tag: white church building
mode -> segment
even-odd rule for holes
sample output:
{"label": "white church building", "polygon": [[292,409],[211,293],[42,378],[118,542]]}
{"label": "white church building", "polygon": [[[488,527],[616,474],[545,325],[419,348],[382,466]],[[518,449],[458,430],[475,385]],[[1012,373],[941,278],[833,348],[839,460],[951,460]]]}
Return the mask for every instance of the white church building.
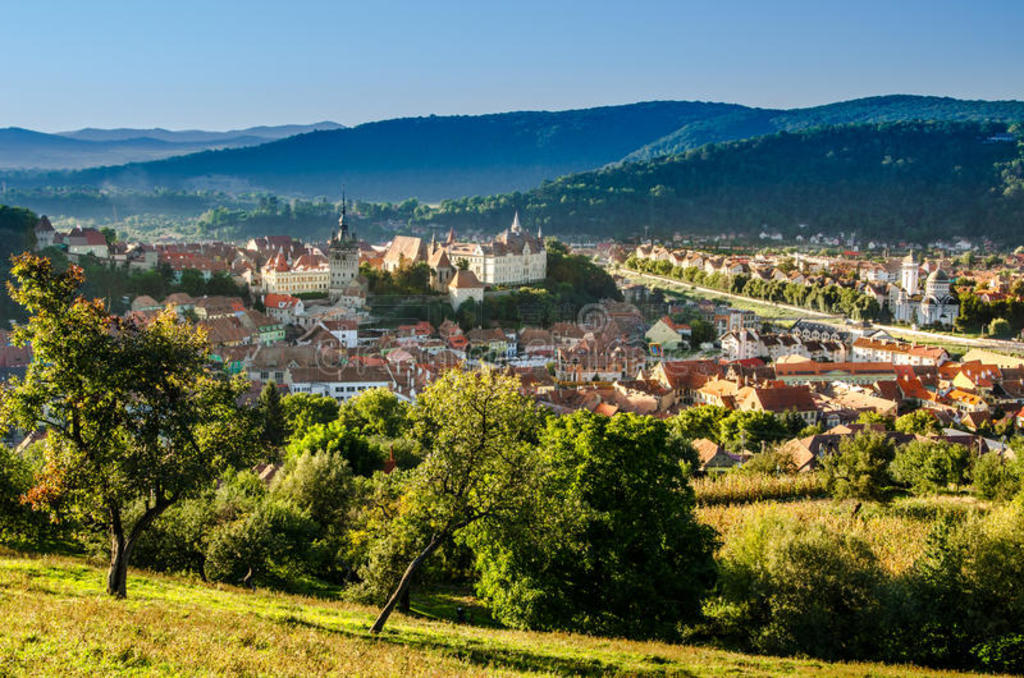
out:
{"label": "white church building", "polygon": [[893,321],[923,326],[938,325],[947,327],[952,326],[959,314],[959,302],[952,294],[950,289],[951,283],[949,275],[938,266],[927,275],[923,291],[920,287],[921,266],[912,252],[902,260],[899,284],[891,283],[888,289],[887,306]]}

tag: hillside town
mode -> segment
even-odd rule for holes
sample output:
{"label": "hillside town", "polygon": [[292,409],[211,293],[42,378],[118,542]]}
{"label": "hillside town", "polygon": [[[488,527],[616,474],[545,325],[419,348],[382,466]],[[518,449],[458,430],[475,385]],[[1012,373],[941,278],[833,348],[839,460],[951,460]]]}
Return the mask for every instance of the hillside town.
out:
{"label": "hillside town", "polygon": [[[249,292],[249,304],[240,296],[193,296],[178,292],[159,300],[143,294],[132,299],[126,316],[145,324],[166,308],[204,328],[213,359],[228,373],[248,376],[254,394],[271,382],[282,392],[324,395],[341,402],[370,389],[385,388],[409,403],[449,368],[459,365],[490,365],[519,376],[523,392],[552,412],[567,413],[582,409],[609,416],[626,411],[665,419],[697,405],[714,405],[726,411],[753,411],[799,417],[809,433],[786,444],[801,469],[810,469],[835,440],[868,413],[890,419],[918,408],[930,413],[945,436],[970,436],[974,448],[1012,453],[1000,440],[1005,433],[1024,428],[1024,359],[979,349],[957,356],[938,346],[908,343],[866,323],[843,323],[807,318],[785,325],[721,301],[673,299],[626,278],[616,278],[624,302],[605,298],[549,324],[487,322],[463,327],[451,317],[387,322],[373,314],[365,270],[395,273],[420,265],[429,271],[429,291],[456,310],[469,301],[482,307],[486,297],[507,288],[544,282],[548,270],[542,234],[526,232],[516,213],[510,226],[488,242],[460,242],[452,229],[443,239],[397,236],[383,246],[362,242],[348,225],[344,206],[337,225],[323,243],[304,243],[285,235],[253,238],[244,243],[109,243],[103,233],[85,227],[58,234],[44,216],[35,228],[38,249],[59,248],[72,260],[90,257],[132,270],[168,269],[177,281],[190,270],[206,280],[224,275]],[[748,281],[806,286],[841,285],[874,299],[893,321],[925,327],[950,327],[959,315],[958,301],[952,290],[953,260],[922,259],[915,252],[879,261],[796,253],[775,255],[725,255],[646,244],[636,247],[631,258],[658,266],[657,271],[702,271],[704,275],[741,276]],[[749,449],[726,450],[705,440],[701,454],[707,469],[741,465]],[[585,252],[607,264],[624,263],[628,249],[604,243]],[[1008,289],[1007,276],[958,271],[957,276],[972,275],[999,295]],[[23,367],[31,357],[25,349],[4,346],[3,368]],[[1024,268],[1022,257],[1013,254],[1006,262]]]}

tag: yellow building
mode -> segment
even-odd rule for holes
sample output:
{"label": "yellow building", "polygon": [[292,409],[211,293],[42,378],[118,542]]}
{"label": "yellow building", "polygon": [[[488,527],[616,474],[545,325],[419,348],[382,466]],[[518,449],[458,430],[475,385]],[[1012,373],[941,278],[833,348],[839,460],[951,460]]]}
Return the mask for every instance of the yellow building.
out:
{"label": "yellow building", "polygon": [[317,250],[311,249],[299,257],[294,262],[290,262],[282,250],[271,259],[262,267],[262,292],[267,293],[286,294],[290,295],[314,293],[321,293],[327,297],[330,280],[330,270],[327,258]]}

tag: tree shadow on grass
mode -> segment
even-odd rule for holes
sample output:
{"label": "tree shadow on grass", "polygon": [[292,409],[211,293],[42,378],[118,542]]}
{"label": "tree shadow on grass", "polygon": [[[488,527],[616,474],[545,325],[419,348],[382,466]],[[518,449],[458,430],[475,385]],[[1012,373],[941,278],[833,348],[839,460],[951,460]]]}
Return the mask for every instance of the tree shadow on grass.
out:
{"label": "tree shadow on grass", "polygon": [[[615,662],[610,662],[595,658],[554,656],[518,649],[490,646],[473,639],[451,638],[384,631],[380,636],[371,636],[368,632],[352,631],[327,627],[322,625],[293,617],[289,617],[283,622],[292,625],[373,642],[384,642],[411,648],[435,651],[445,656],[457,658],[480,666],[510,669],[520,671],[591,677],[614,675],[641,676],[645,677],[670,676],[692,677],[696,675],[676,667],[668,668],[661,666],[634,666],[624,667]],[[653,664],[664,663],[666,659],[650,655],[639,660]]]}

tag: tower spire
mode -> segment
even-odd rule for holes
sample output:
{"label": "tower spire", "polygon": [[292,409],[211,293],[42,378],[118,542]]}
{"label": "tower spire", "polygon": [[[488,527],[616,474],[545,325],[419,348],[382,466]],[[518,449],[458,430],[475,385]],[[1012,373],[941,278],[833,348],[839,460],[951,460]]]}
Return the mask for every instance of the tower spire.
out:
{"label": "tower spire", "polygon": [[338,239],[345,240],[348,236],[348,225],[345,220],[347,208],[347,202],[344,188],[343,187],[342,196],[341,214],[338,223]]}

